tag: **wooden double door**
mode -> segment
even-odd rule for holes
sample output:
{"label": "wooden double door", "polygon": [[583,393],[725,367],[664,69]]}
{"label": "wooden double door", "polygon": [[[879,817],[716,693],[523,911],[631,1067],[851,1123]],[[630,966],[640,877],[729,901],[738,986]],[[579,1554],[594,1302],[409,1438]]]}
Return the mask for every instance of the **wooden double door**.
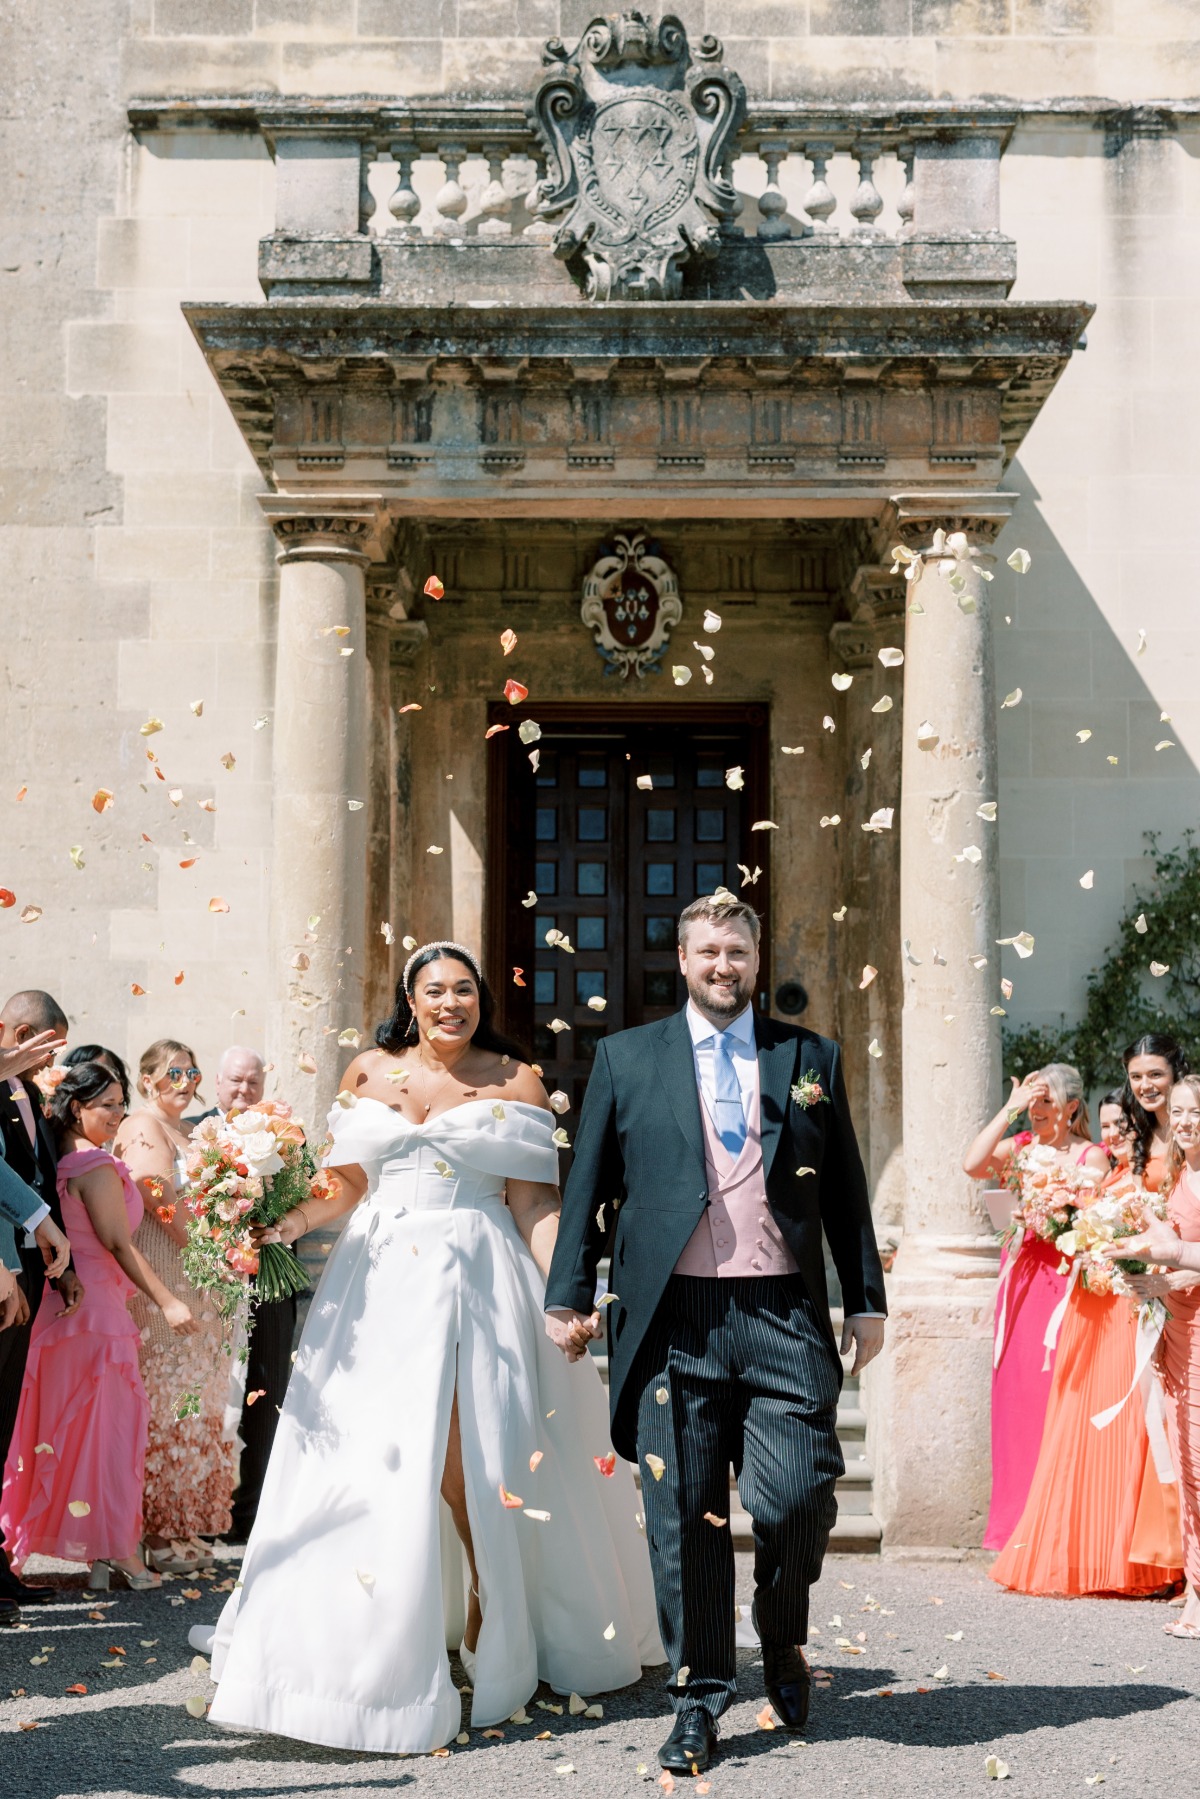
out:
{"label": "wooden double door", "polygon": [[[677,914],[689,901],[722,885],[742,894],[764,915],[768,902],[766,833],[751,833],[750,824],[766,816],[766,707],[646,708],[541,707],[526,709],[542,726],[535,771],[515,728],[523,714],[497,710],[494,721],[515,727],[492,740],[491,841],[501,852],[490,858],[488,964],[506,1028],[531,1049],[549,1088],[567,1092],[576,1118],[598,1043],[606,1034],[664,1017],[687,998],[676,955]],[[745,885],[739,866],[764,868],[756,881]],[[726,779],[734,767],[743,770],[740,788]],[[765,960],[759,988],[768,990]]]}

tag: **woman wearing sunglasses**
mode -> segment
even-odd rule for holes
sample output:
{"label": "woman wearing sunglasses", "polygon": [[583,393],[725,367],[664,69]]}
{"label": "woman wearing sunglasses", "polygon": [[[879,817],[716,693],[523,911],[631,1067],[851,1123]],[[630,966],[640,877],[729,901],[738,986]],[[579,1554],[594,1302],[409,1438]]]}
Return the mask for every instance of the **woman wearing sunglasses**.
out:
{"label": "woman wearing sunglasses", "polygon": [[[164,1287],[185,1303],[201,1327],[196,1334],[182,1339],[167,1329],[160,1311],[137,1294],[129,1306],[141,1333],[140,1368],[151,1406],[145,1470],[144,1512],[146,1561],[161,1572],[189,1572],[214,1565],[211,1551],[201,1539],[229,1530],[235,1473],[233,1443],[224,1437],[224,1417],[231,1370],[229,1334],[207,1297],[191,1287],[184,1274],[180,1253],[186,1241],[186,1211],[180,1202],[187,1180],[188,1132],[182,1121],[197,1095],[202,1075],[189,1046],[166,1038],[150,1045],[140,1059],[137,1089],[144,1104],[126,1118],[118,1133],[113,1152],[126,1164],[143,1197],[145,1214],[133,1241]],[[189,1415],[179,1417],[180,1402],[187,1398]]]}

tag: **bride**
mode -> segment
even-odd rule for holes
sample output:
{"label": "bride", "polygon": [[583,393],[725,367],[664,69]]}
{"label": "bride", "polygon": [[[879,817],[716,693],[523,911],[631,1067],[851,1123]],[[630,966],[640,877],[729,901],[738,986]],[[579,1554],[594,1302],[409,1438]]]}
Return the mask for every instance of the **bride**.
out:
{"label": "bride", "polygon": [[474,957],[459,945],[435,941],[411,955],[377,1047],[352,1061],[329,1121],[340,1196],[297,1208],[278,1222],[283,1243],[350,1212],[318,1287],[298,1351],[240,1584],[225,1606],[213,1640],[214,1722],[341,1748],[400,1753],[429,1751],[453,1740],[463,1723],[446,1648],[458,1647],[473,1688],[470,1723],[477,1728],[507,1720],[545,1679],[558,1693],[596,1694],[636,1682],[645,1662],[661,1662],[648,1560],[630,1471],[608,1461],[608,1405],[591,1360],[569,1364],[544,1335],[544,1289],[560,1215],[553,1119],[541,1082],[492,1029],[492,999]]}

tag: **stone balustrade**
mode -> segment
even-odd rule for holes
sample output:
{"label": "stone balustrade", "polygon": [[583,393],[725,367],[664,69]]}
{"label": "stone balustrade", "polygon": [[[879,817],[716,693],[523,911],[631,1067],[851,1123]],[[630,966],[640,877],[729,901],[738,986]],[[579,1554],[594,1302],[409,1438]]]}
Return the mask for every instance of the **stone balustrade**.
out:
{"label": "stone balustrade", "polygon": [[[546,166],[523,107],[483,101],[427,103],[252,101],[134,101],[130,121],[138,131],[244,128],[262,132],[278,167],[275,236],[355,236],[434,241],[521,238],[537,243],[553,235],[535,207]],[[999,232],[999,161],[1015,124],[1015,113],[998,106],[799,104],[766,101],[749,107],[726,171],[744,202],[741,217],[726,233],[769,243],[815,238],[866,241],[915,236],[975,236]]]}

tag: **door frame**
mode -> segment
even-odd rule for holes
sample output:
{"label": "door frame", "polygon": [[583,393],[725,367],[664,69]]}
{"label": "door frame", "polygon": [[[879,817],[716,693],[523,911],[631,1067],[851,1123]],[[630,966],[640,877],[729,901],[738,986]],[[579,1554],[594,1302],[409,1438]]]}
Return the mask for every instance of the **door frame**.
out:
{"label": "door frame", "polygon": [[[770,818],[770,708],[768,702],[559,700],[512,706],[503,701],[488,702],[488,726],[503,724],[514,730],[527,718],[545,725],[576,727],[581,738],[608,728],[650,725],[737,727],[750,733],[750,749],[743,786],[751,818]],[[483,875],[484,960],[496,1002],[499,1025],[504,1028],[509,990],[507,954],[510,912],[519,902],[512,885],[516,852],[509,838],[510,758],[505,740],[498,735],[488,745],[486,809],[487,850]],[[764,1010],[771,1008],[770,833],[763,833],[762,853],[767,856],[762,875],[748,895],[763,923],[758,993],[767,995]]]}

